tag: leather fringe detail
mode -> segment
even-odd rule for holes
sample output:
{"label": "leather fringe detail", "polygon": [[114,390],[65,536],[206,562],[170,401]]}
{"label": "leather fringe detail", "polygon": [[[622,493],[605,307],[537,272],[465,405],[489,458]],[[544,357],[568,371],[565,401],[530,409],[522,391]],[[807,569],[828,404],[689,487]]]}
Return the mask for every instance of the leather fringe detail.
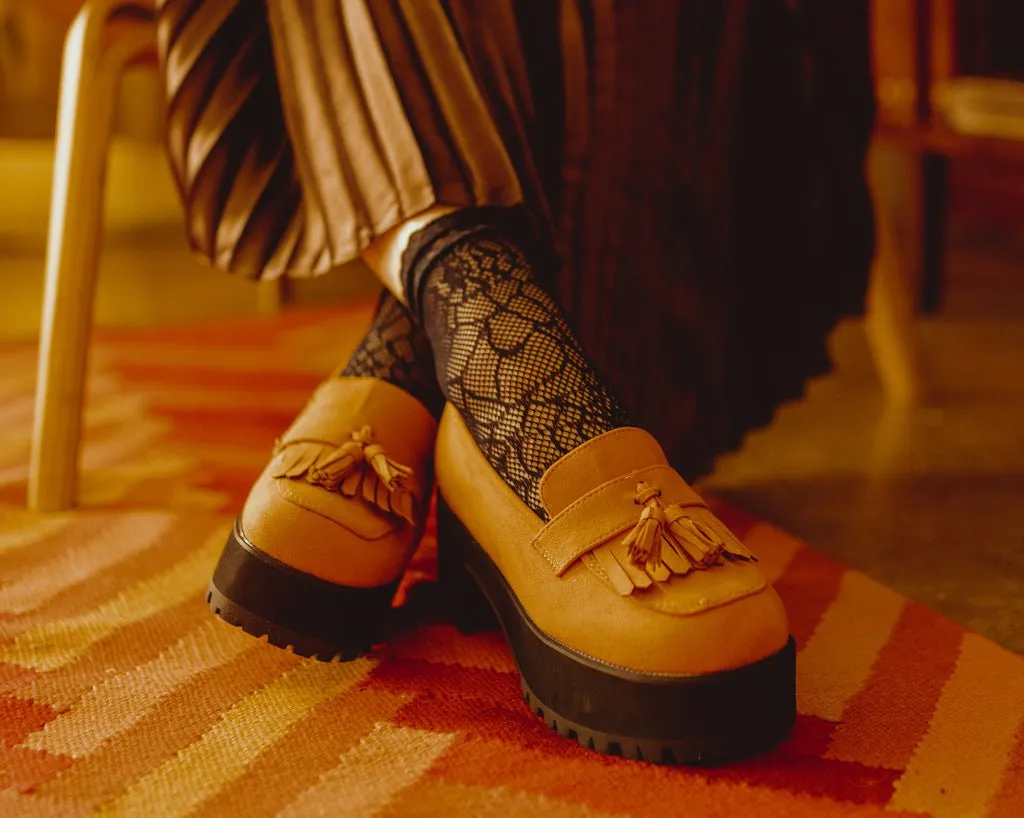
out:
{"label": "leather fringe detail", "polygon": [[661,491],[640,482],[634,502],[644,507],[639,521],[623,542],[631,561],[637,566],[655,565],[661,562],[662,542],[668,521],[657,499]]}
{"label": "leather fringe detail", "polygon": [[668,581],[673,575],[684,576],[694,570],[705,570],[733,559],[756,561],[756,557],[707,509],[702,507],[682,507],[674,503],[664,508],[659,501],[661,490],[640,481],[633,501],[644,507],[637,523],[623,540],[592,552],[604,573],[621,594],[628,595],[638,588],[650,588],[654,583]]}
{"label": "leather fringe detail", "polygon": [[415,521],[415,501],[405,482],[413,473],[413,469],[390,460],[381,444],[374,441],[371,427],[367,425],[352,434],[350,440],[335,449],[320,442],[302,441],[277,446],[278,466],[271,476],[284,479],[305,479],[309,484],[320,486],[330,491],[336,491],[349,498],[360,496],[367,502],[410,523]]}

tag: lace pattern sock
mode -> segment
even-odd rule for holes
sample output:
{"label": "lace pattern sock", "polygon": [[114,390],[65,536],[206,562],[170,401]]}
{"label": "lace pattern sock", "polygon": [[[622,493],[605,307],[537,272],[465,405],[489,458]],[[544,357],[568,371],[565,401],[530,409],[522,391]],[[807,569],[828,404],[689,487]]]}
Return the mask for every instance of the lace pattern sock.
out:
{"label": "lace pattern sock", "polygon": [[370,328],[339,375],[343,377],[374,377],[388,382],[403,389],[421,402],[438,419],[444,405],[444,398],[436,380],[430,344],[422,329],[415,324],[407,310],[385,290],[380,299]]}
{"label": "lace pattern sock", "polygon": [[539,479],[556,460],[598,434],[629,424],[625,411],[600,380],[552,297],[538,284],[534,269],[526,255],[499,231],[490,230],[459,238],[438,254],[422,279],[422,323],[433,348],[437,377],[445,396],[458,410],[485,457],[515,493],[542,518],[546,516],[539,498]]}

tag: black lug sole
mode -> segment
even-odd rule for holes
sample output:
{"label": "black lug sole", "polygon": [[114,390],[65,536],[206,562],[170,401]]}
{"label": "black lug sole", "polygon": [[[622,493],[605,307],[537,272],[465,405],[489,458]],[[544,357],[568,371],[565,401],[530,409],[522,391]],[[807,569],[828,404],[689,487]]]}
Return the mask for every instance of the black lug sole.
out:
{"label": "black lug sole", "polygon": [[366,588],[338,585],[295,569],[260,551],[247,540],[236,522],[215,570],[206,597],[210,609],[223,620],[258,638],[266,637],[269,643],[302,656],[325,661],[348,661],[366,653],[384,637],[398,580],[385,586]]}
{"label": "black lug sole", "polygon": [[745,758],[771,748],[787,735],[795,719],[795,646],[792,637],[780,651],[744,668],[698,676],[666,676],[641,673],[609,664],[580,653],[548,636],[533,623],[498,569],[439,496],[438,508],[439,582],[454,625],[466,633],[501,625],[520,672],[523,692],[530,709],[559,734],[597,752],[663,764],[713,764]]}

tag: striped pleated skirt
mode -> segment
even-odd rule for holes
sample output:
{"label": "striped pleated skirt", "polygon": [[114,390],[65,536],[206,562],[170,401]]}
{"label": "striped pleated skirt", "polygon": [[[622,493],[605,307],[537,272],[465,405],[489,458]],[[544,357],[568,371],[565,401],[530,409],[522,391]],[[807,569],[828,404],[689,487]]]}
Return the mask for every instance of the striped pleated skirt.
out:
{"label": "striped pleated skirt", "polygon": [[861,309],[873,244],[872,213],[861,169],[874,116],[869,64],[867,0],[351,0],[159,0],[158,30],[167,101],[167,151],[188,213],[188,235],[195,250],[220,268],[255,278],[318,275],[351,261],[377,236],[433,204],[523,206],[547,232],[565,264],[554,286],[585,347],[641,423],[651,428],[684,472],[702,472],[715,454],[736,444],[747,429],[766,422],[779,402],[799,394],[808,376],[826,371],[825,336],[840,317]]}

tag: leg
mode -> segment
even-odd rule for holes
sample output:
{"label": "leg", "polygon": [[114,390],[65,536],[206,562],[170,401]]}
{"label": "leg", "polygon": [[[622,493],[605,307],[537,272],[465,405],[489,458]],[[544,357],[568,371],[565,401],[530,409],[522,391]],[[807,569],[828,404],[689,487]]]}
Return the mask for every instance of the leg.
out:
{"label": "leg", "polygon": [[936,313],[941,307],[943,282],[943,265],[945,249],[948,191],[949,161],[945,156],[932,154],[921,156],[919,205],[921,216],[921,308],[928,314]]}
{"label": "leg", "polygon": [[[153,47],[154,30],[150,17],[135,13],[118,15],[119,10],[145,11],[145,4],[95,0],[87,4],[68,32],[64,51],[46,270],[29,496],[29,507],[42,511],[67,509],[74,501],[88,340],[90,332],[102,214],[104,176],[117,84],[124,67]],[[117,39],[107,41],[114,30]]]}
{"label": "leg", "polygon": [[272,315],[277,313],[287,304],[290,290],[290,280],[284,277],[260,281],[257,286],[256,298],[258,311],[262,314]]}

